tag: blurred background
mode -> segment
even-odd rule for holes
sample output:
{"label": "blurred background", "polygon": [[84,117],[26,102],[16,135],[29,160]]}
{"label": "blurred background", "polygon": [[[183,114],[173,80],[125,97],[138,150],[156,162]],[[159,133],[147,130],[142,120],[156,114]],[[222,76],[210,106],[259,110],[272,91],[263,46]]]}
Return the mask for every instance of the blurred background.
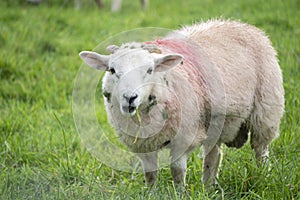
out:
{"label": "blurred background", "polygon": [[[82,63],[78,55],[81,50],[91,50],[104,40],[121,32],[141,27],[158,27],[175,29],[205,20],[219,18],[238,20],[257,26],[266,32],[277,51],[283,73],[286,102],[286,111],[281,123],[281,135],[271,146],[270,171],[265,167],[257,168],[249,143],[241,150],[224,148],[224,158],[219,177],[219,187],[212,191],[206,190],[201,183],[202,164],[201,157],[197,152],[190,155],[187,176],[187,192],[183,199],[300,199],[300,125],[300,2],[296,0],[271,0],[267,1],[253,0],[240,1],[236,0],[150,0],[147,9],[143,9],[140,0],[123,0],[119,11],[111,12],[112,1],[103,0],[103,6],[100,10],[95,0],[30,0],[1,0],[0,7],[0,199],[177,199],[181,198],[174,191],[169,169],[162,169],[159,176],[159,183],[154,193],[144,187],[143,174],[128,173],[117,171],[105,165],[91,155],[81,143],[72,115],[72,93],[75,78]],[[106,121],[106,116],[103,112],[98,115],[99,122],[106,126],[108,131],[112,131]],[[101,103],[100,92],[97,97]]]}

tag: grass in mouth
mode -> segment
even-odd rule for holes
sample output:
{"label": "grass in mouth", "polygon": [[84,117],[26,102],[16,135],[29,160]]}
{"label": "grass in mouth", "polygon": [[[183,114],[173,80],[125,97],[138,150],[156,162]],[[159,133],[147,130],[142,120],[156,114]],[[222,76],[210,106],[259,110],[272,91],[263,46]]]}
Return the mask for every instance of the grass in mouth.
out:
{"label": "grass in mouth", "polygon": [[[82,1],[82,9],[74,9],[74,0],[60,0],[42,1],[37,7],[20,0],[0,0],[0,199],[176,199],[180,199],[172,188],[170,170],[161,169],[158,178],[159,183],[155,191],[145,189],[142,174],[117,171],[101,162],[101,158],[95,158],[82,144],[73,119],[71,102],[74,83],[81,61],[77,54],[83,50],[91,50],[108,38],[118,33],[136,28],[149,27],[161,27],[175,30],[182,26],[213,18],[237,19],[254,25],[266,32],[278,53],[284,81],[286,108],[282,119],[280,136],[270,145],[270,171],[267,167],[257,168],[254,156],[249,143],[239,150],[224,148],[223,164],[220,168],[218,183],[222,186],[222,190],[207,191],[201,183],[202,161],[199,151],[192,152],[188,160],[186,196],[182,199],[275,199],[300,199],[300,120],[300,10],[298,0],[240,1],[229,0],[217,1],[206,0],[172,1],[151,0],[150,8],[146,11],[141,11],[139,0],[123,1],[122,11],[115,13],[110,12],[110,0],[104,0],[105,6],[104,10],[98,10],[93,0]],[[103,111],[99,115],[99,122],[103,131],[119,142],[113,130],[107,122],[102,99],[99,105]],[[142,110],[137,110],[137,118],[141,128],[143,114]],[[141,133],[138,131],[134,137],[135,143]],[[111,159],[118,160],[113,154]]]}

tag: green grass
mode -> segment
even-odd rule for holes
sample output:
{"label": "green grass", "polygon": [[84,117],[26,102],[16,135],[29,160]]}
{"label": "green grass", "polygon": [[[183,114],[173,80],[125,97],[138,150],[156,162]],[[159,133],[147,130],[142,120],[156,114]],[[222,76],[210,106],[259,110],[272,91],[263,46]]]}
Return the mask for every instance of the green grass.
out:
{"label": "green grass", "polygon": [[[151,0],[150,9],[145,12],[140,11],[139,0],[124,1],[124,8],[118,13],[110,13],[108,0],[105,9],[100,11],[95,8],[92,0],[87,1],[82,10],[75,10],[71,0],[44,1],[40,6],[29,5],[23,1],[1,0],[0,6],[0,199],[181,199],[174,191],[169,169],[160,169],[159,184],[155,190],[145,189],[142,175],[117,171],[101,163],[89,153],[81,143],[72,117],[72,93],[74,81],[81,64],[78,52],[95,48],[100,42],[117,33],[135,28],[152,26],[175,29],[183,25],[207,19],[220,17],[240,20],[253,24],[266,31],[278,52],[284,78],[286,109],[281,126],[281,135],[271,146],[270,171],[265,167],[257,168],[249,144],[240,150],[224,148],[224,155],[219,178],[220,187],[211,191],[206,191],[201,183],[201,159],[196,151],[189,158],[187,177],[187,191],[184,199],[265,199],[300,199],[300,63],[300,3],[296,0],[283,1],[279,0],[262,1],[256,0],[247,1],[222,0],[181,0],[165,1],[163,5],[160,0]],[[106,117],[101,115],[98,120],[105,124]]]}

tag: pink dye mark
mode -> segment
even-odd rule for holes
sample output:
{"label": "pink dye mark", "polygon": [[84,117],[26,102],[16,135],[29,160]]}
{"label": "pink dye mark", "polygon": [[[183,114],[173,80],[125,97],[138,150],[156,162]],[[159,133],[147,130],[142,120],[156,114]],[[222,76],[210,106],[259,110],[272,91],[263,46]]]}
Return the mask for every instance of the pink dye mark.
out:
{"label": "pink dye mark", "polygon": [[159,47],[163,54],[171,53],[175,53],[180,54],[184,57],[183,61],[185,65],[192,65],[196,67],[201,65],[199,53],[199,46],[188,41],[189,40],[175,39],[160,39],[162,40],[157,40],[153,41],[145,42],[145,44],[151,44],[155,45]]}
{"label": "pink dye mark", "polygon": [[[182,64],[177,67],[176,67],[179,72],[183,74],[187,74],[193,86],[194,84],[199,85],[201,85],[201,88],[205,87],[205,82],[206,82],[202,72],[204,63],[201,62],[201,57],[203,53],[198,45],[192,42],[187,39],[160,39],[162,40],[157,40],[153,41],[145,42],[145,44],[149,44],[156,45],[162,52],[162,54],[166,54],[173,53],[180,54],[183,56],[183,60]],[[193,87],[197,88],[197,85]]]}
{"label": "pink dye mark", "polygon": [[181,87],[186,87],[187,86],[192,88],[198,99],[199,105],[200,107],[204,107],[204,104],[210,101],[211,97],[211,93],[209,87],[210,80],[205,77],[208,77],[206,71],[210,66],[207,56],[200,46],[189,40],[186,38],[184,39],[164,39],[146,42],[145,44],[155,45],[161,50],[162,54],[171,54],[169,53],[181,54],[183,57],[183,62],[179,65],[172,69],[179,73],[183,77],[185,77],[186,81],[189,82],[189,85],[184,84],[181,86],[180,83],[176,86]]}

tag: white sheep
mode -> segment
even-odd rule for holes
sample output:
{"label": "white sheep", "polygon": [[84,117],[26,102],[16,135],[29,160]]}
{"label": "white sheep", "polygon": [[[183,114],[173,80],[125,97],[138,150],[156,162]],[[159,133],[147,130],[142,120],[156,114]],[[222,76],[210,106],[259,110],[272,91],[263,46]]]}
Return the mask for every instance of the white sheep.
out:
{"label": "white sheep", "polygon": [[[112,1],[111,10],[113,12],[115,12],[120,10],[122,2],[122,0],[114,0]],[[149,0],[140,0],[142,5],[142,9],[145,10],[149,7]]]}
{"label": "white sheep", "polygon": [[224,142],[227,146],[240,148],[246,141],[251,131],[251,147],[255,151],[258,162],[264,162],[268,156],[268,147],[271,141],[279,135],[279,127],[284,108],[284,93],[281,72],[275,52],[267,36],[260,30],[250,25],[234,21],[212,20],[183,28],[159,40],[142,43],[128,43],[121,46],[110,46],[106,49],[112,54],[108,55],[101,55],[95,52],[85,51],[81,52],[80,56],[86,64],[98,70],[106,70],[102,85],[108,119],[123,143],[139,156],[144,170],[146,185],[156,184],[158,166],[157,159],[157,150],[164,148],[169,148],[171,157],[171,173],[176,184],[185,185],[185,180],[188,154],[201,144],[203,148],[203,169],[202,182],[209,185],[214,183],[221,158],[220,146]]}
{"label": "white sheep", "polygon": [[[120,10],[121,8],[122,0],[112,0],[111,10],[112,12],[116,12]],[[141,0],[142,8],[144,10],[146,10],[149,6],[149,0]],[[100,7],[100,9],[104,7],[104,4],[102,0],[95,0],[95,1],[97,5],[99,9]],[[81,6],[82,0],[75,0],[75,7],[79,9]],[[32,2],[38,2],[38,3],[42,0],[26,0]]]}

